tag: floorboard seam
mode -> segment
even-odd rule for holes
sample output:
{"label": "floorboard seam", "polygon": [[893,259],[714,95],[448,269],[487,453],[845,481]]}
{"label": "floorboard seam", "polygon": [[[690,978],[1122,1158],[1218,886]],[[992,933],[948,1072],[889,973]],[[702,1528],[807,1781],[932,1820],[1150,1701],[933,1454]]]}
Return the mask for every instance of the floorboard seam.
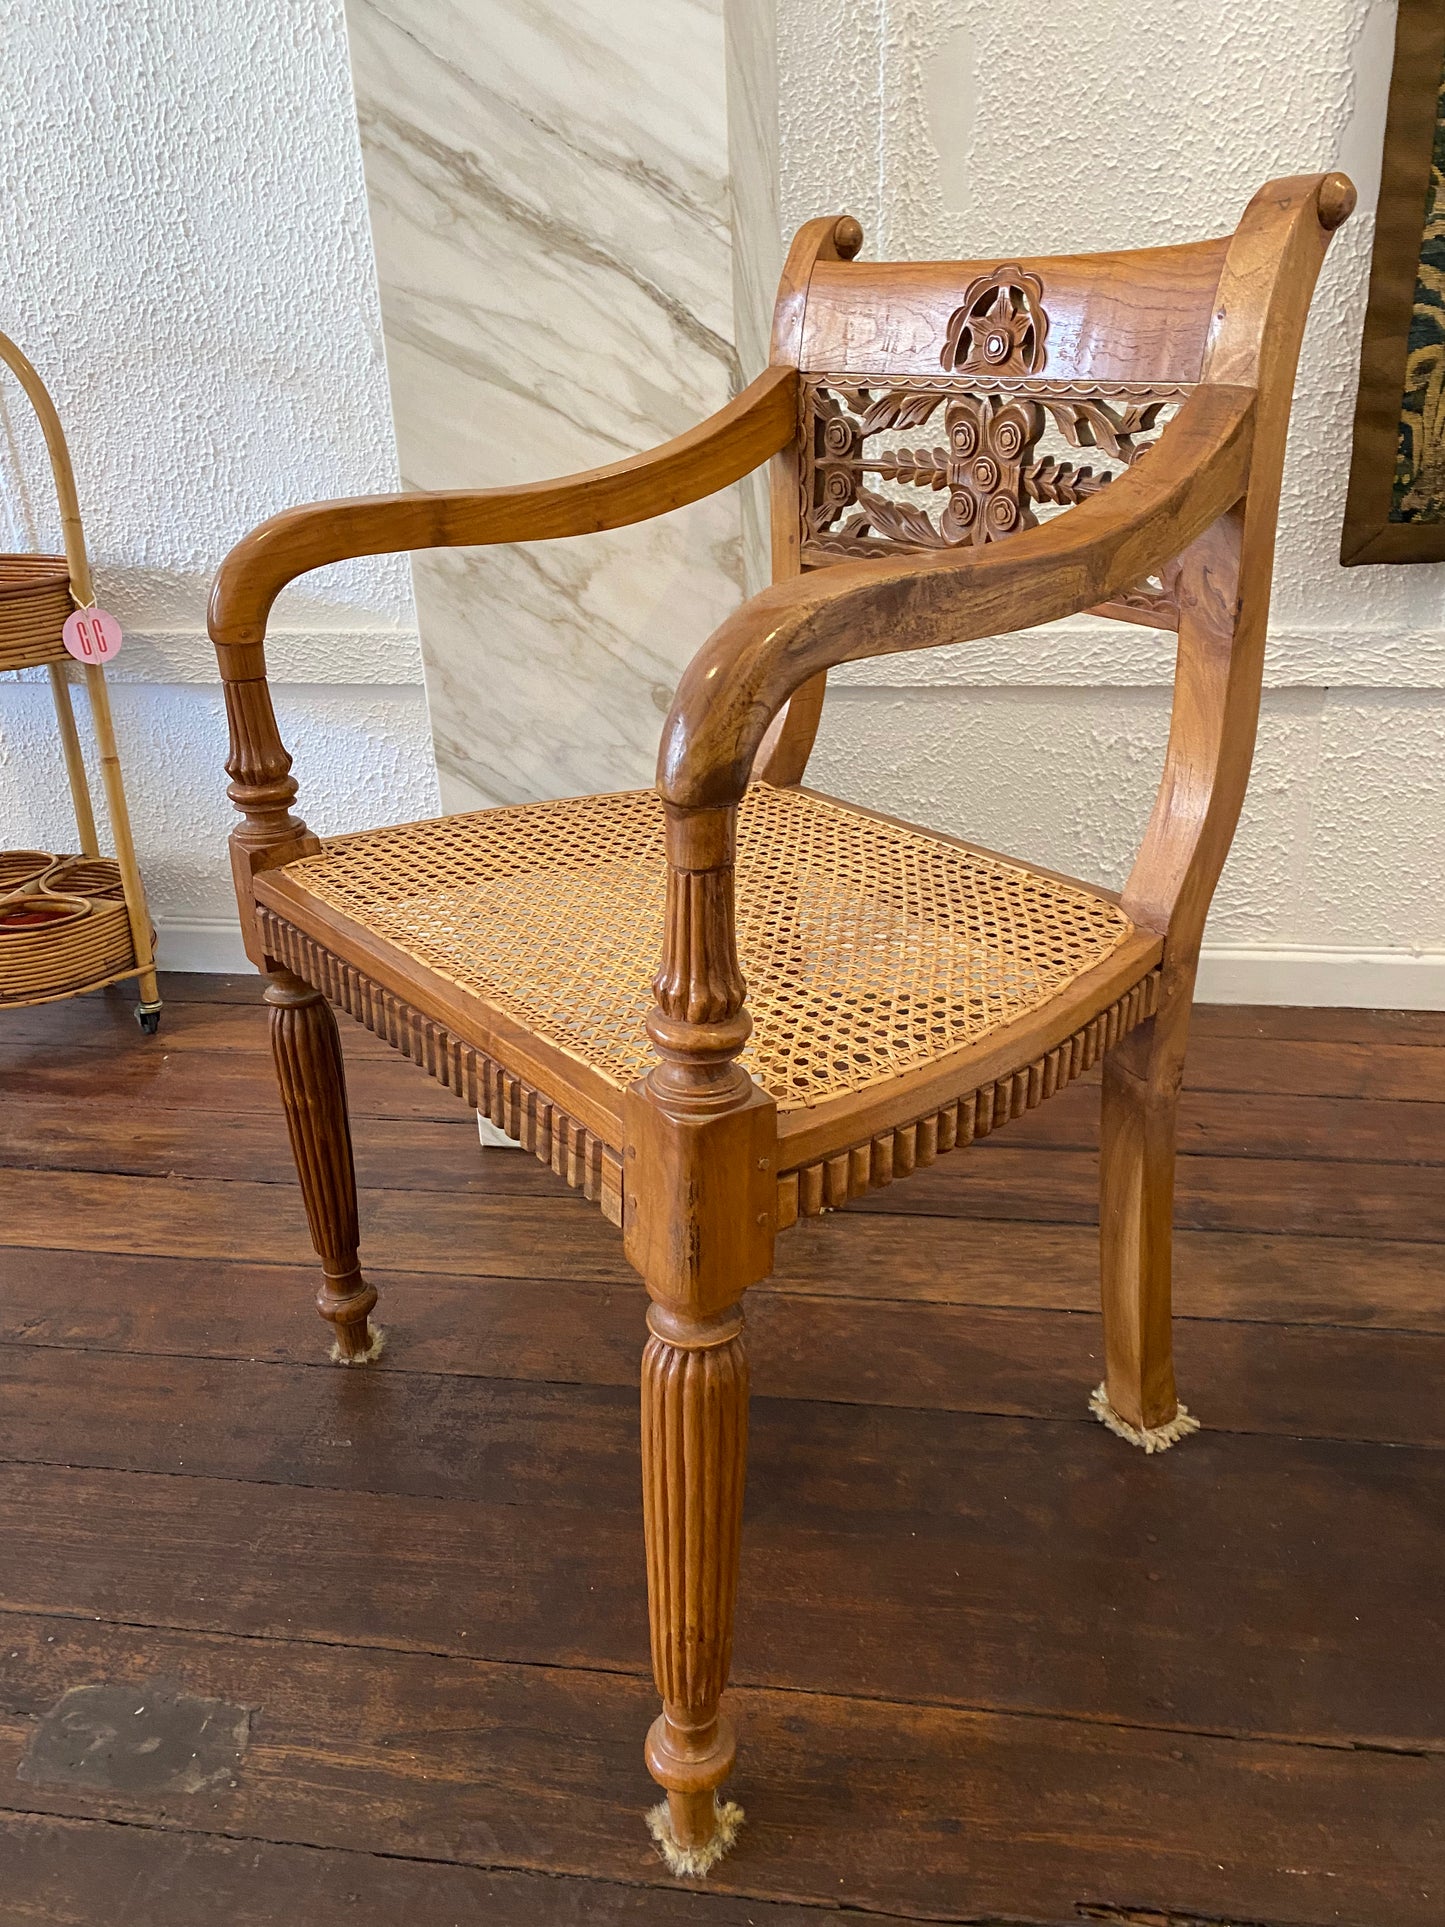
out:
{"label": "floorboard seam", "polygon": [[[1391,1250],[1397,1248],[1431,1254],[1445,1248],[1445,1239],[1389,1237],[1377,1232],[1353,1229],[1338,1232],[1302,1231],[1274,1225],[1267,1230],[1194,1224],[1175,1220],[1174,1235],[1284,1239],[1315,1244],[1365,1243]],[[819,1219],[860,1218],[905,1224],[919,1221],[1011,1227],[1035,1226],[1084,1232],[1097,1231],[1097,1218],[1047,1217],[1021,1213],[1013,1218],[984,1217],[933,1210],[893,1211],[871,1208],[861,1211],[851,1204]],[[178,1251],[103,1244],[83,1245],[36,1242],[5,1247],[17,1250],[214,1263],[248,1262],[229,1250]],[[572,1203],[575,1215],[596,1219],[596,1208],[582,1200],[555,1198],[550,1194],[526,1190],[514,1192],[481,1192],[469,1194],[481,1201],[539,1200],[557,1211]],[[235,1183],[270,1192],[294,1186],[294,1179],[261,1180],[250,1178],[185,1179],[141,1176],[141,1183],[220,1186]],[[364,1207],[367,1196],[407,1197],[466,1196],[461,1190],[401,1190],[361,1186],[359,1192]],[[55,1167],[0,1167],[30,1170],[36,1175],[108,1176],[131,1181],[126,1173],[57,1172]],[[304,1265],[305,1258],[269,1262]],[[468,1275],[438,1272],[439,1278]]]}
{"label": "floorboard seam", "polygon": [[[1365,1752],[1407,1759],[1445,1762],[1445,1739],[1433,1747],[1378,1739],[1336,1738],[1145,1722],[1101,1714],[910,1698],[735,1678],[729,1682],[729,1693],[761,1694],[996,1719],[1047,1723],[1215,1741],[1241,1746],[1287,1746],[1342,1755]],[[577,1674],[620,1680],[651,1681],[645,1662],[636,1669],[604,1666],[595,1662],[511,1658],[422,1646],[403,1646],[111,1619],[92,1614],[0,1605],[0,1618],[101,1626],[120,1631],[150,1633],[209,1641],[338,1651],[345,1654],[372,1653],[441,1661],[455,1664]],[[0,1716],[31,1720],[36,1714],[0,1703]]]}
{"label": "floorboard seam", "polygon": [[[58,1458],[18,1456],[0,1449],[0,1464],[171,1478],[189,1478],[270,1489],[331,1492],[365,1492],[384,1497],[427,1498],[439,1503],[469,1503],[474,1495],[411,1492],[300,1479],[263,1478],[152,1465],[124,1465],[69,1456]],[[848,1412],[866,1410],[933,1418],[1076,1427],[1092,1436],[1092,1414],[1028,1412],[1002,1408],[913,1405],[870,1399],[819,1398],[754,1390],[751,1404],[769,1403]],[[1445,1451],[1444,1442],[1223,1425],[1212,1421],[1203,1428],[1211,1439],[1281,1439],[1304,1445],[1429,1453]],[[0,1350],[54,1352],[63,1355],[150,1358],[180,1362],[305,1370],[335,1370],[326,1360],[315,1367],[304,1361],[173,1353],[113,1352],[0,1340]],[[432,1379],[447,1383],[510,1385],[636,1395],[633,1382],[516,1377],[508,1375],[413,1370],[404,1374],[410,1380]],[[487,1504],[527,1506],[535,1501],[491,1499]]]}
{"label": "floorboard seam", "polygon": [[[2,1806],[0,1819],[10,1816],[87,1827],[115,1827],[140,1832],[274,1847],[281,1849],[450,1868],[481,1873],[502,1873],[560,1882],[565,1881],[644,1892],[706,1892],[668,1878],[651,1881],[559,1870],[517,1861],[499,1860],[450,1860],[437,1856],[372,1848],[322,1844],[301,1839],[220,1828],[201,1828],[167,1820],[150,1821],[105,1815],[80,1815]],[[830,1901],[768,1890],[718,1885],[711,1890],[721,1899],[804,1908],[843,1919],[877,1917],[936,1927],[1061,1927],[1057,1921],[977,1915],[900,1913],[896,1907],[877,1907],[855,1900],[842,1906]]]}

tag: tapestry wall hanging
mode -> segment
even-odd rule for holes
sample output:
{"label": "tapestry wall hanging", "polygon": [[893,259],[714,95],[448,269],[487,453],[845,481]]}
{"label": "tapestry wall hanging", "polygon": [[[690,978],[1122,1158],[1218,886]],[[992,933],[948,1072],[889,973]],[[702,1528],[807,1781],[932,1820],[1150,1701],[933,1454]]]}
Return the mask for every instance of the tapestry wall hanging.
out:
{"label": "tapestry wall hanging", "polygon": [[1445,561],[1445,4],[1440,0],[1400,0],[1354,433],[1352,461],[1340,556],[1344,565]]}

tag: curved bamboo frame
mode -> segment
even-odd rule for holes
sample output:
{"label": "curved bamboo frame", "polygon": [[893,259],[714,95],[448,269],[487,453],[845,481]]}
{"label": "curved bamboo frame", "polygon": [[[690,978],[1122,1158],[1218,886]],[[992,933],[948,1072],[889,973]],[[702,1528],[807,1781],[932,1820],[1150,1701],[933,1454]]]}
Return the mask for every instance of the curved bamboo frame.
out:
{"label": "curved bamboo frame", "polygon": [[[48,1001],[130,978],[139,979],[139,1017],[152,1030],[161,1005],[155,963],[153,932],[135,850],[103,666],[87,663],[83,671],[94,724],[108,814],[123,888],[130,943],[129,968],[115,969],[111,946],[96,954],[96,972],[86,982],[75,979],[80,960],[72,945],[53,959],[59,977],[55,987],[42,991],[34,977],[39,961],[24,965],[0,953],[0,1005]],[[27,396],[44,435],[60,512],[70,598],[77,609],[94,605],[95,597],[72,463],[58,412],[38,371],[14,341],[0,332],[0,356]],[[51,656],[38,656],[47,666],[83,857],[97,859],[100,854],[92,802],[71,697],[67,665]],[[13,981],[31,994],[12,998],[6,992]]]}

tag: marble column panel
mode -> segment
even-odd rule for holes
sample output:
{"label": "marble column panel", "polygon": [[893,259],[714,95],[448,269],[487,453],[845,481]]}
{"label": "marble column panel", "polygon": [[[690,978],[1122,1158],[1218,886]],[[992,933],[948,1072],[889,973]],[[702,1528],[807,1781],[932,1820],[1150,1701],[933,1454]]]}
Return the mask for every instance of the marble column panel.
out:
{"label": "marble column panel", "polygon": [[[347,13],[398,446],[407,487],[498,486],[580,470],[662,442],[720,406],[738,388],[723,0],[348,0]],[[452,809],[651,782],[660,722],[684,662],[742,595],[742,537],[737,490],[646,525],[576,540],[419,555],[413,569],[433,732],[445,806]]]}

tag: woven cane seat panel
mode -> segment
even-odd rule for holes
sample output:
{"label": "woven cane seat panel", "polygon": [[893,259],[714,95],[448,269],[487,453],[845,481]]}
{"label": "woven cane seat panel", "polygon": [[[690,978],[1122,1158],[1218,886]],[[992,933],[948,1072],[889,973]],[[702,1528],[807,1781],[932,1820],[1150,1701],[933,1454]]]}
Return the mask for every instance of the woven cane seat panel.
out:
{"label": "woven cane seat panel", "polygon": [[[1084,890],[806,793],[760,785],[749,791],[740,813],[737,877],[738,938],[755,1029],[741,1061],[784,1110],[877,1085],[1024,1018],[1110,954],[1134,929],[1118,908]],[[665,885],[662,808],[653,791],[640,791],[510,807],[343,837],[284,870],[307,894],[624,1087],[657,1061],[643,1026],[661,946]]]}

